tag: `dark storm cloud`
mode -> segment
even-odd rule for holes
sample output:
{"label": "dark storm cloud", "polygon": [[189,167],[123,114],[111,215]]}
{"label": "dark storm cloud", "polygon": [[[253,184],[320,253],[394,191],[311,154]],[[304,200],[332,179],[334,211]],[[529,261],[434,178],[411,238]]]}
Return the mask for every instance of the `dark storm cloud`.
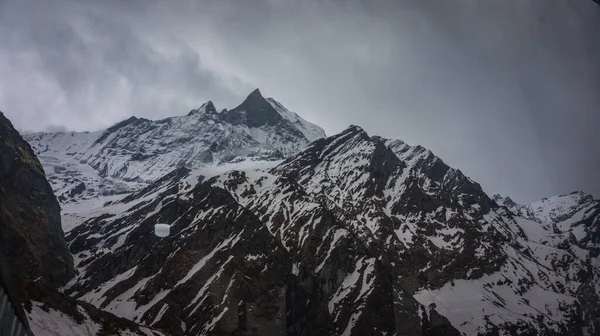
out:
{"label": "dark storm cloud", "polygon": [[0,9],[0,69],[2,76],[2,107],[18,126],[24,129],[45,129],[50,125],[60,124],[73,129],[100,129],[133,114],[154,118],[164,117],[183,113],[209,99],[235,100],[242,97],[230,90],[220,76],[204,66],[197,52],[184,43],[173,41],[169,46],[169,52],[161,52],[134,32],[128,23],[114,20],[105,11],[85,3],[66,1],[16,1],[2,3]]}
{"label": "dark storm cloud", "polygon": [[182,114],[211,98],[221,108],[234,106],[256,86],[332,134],[352,123],[362,125],[368,132],[426,146],[453,166],[461,169],[491,193],[500,192],[523,202],[580,189],[600,195],[600,156],[596,133],[600,122],[600,35],[600,8],[590,0],[522,1],[431,0],[409,1],[307,0],[203,1],[181,0],[171,1],[13,0],[0,3],[0,107],[22,129],[42,129],[55,124],[77,129],[99,129],[132,114],[153,118]]}

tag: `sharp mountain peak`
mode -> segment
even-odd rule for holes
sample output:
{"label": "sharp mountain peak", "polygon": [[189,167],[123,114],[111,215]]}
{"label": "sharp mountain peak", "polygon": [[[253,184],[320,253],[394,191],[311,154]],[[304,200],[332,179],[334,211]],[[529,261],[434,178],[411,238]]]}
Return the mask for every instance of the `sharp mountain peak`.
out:
{"label": "sharp mountain peak", "polygon": [[209,100],[205,103],[201,105],[198,109],[193,110],[189,112],[188,116],[196,115],[200,115],[206,113],[217,113],[216,107],[215,106],[213,102]]}

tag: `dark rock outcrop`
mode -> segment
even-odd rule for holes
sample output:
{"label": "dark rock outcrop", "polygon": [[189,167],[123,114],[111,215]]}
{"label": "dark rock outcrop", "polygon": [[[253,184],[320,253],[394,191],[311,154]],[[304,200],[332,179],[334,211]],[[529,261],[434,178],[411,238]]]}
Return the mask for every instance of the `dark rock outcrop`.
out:
{"label": "dark rock outcrop", "polygon": [[240,105],[233,109],[223,113],[221,117],[228,122],[234,125],[245,124],[249,127],[259,127],[267,125],[273,126],[280,122],[283,118],[262,95],[259,89],[255,89]]}
{"label": "dark rock outcrop", "polygon": [[43,168],[29,145],[14,128],[8,119],[0,112],[0,247],[6,256],[15,278],[33,280],[39,279],[53,286],[59,287],[75,275],[72,257],[65,242],[61,225],[59,204],[45,176]]}

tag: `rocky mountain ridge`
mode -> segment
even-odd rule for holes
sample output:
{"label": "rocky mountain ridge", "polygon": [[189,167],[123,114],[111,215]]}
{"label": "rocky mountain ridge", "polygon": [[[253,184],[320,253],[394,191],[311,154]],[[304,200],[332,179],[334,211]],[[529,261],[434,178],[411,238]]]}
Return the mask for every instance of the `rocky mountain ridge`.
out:
{"label": "rocky mountain ridge", "polygon": [[[488,197],[479,185],[422,147],[370,135],[353,125],[340,134],[313,142],[304,150],[269,168],[233,170],[208,178],[200,170],[178,169],[140,191],[107,203],[95,211],[95,215],[68,233],[67,240],[81,274],[66,287],[66,293],[110,312],[176,335],[192,334],[301,335],[397,335],[592,334],[598,330],[599,262],[597,250],[598,200],[559,215],[565,208],[557,208],[550,217],[533,205],[528,208],[538,221],[511,211]],[[152,234],[153,225],[159,222],[172,223],[172,236],[160,239]]]}
{"label": "rocky mountain ridge", "polygon": [[[59,293],[91,307],[170,335],[539,335],[591,335],[600,331],[600,266],[599,251],[600,201],[581,192],[549,198],[526,206],[500,196],[488,197],[481,186],[422,147],[370,135],[356,125],[328,138],[277,103],[255,91],[236,109],[218,112],[210,102],[184,116],[155,121],[133,118],[97,134],[32,135],[28,138],[41,156],[44,169],[55,171],[53,186],[64,208],[74,211],[62,215],[68,245],[78,274]],[[156,223],[171,223],[171,235],[162,239],[153,234]],[[87,168],[100,178],[82,180]]]}
{"label": "rocky mountain ridge", "polygon": [[272,98],[264,98],[257,88],[239,106],[231,110],[217,111],[213,103],[209,101],[186,115],[154,121],[142,118],[132,117],[107,129],[96,132],[42,133],[30,134],[25,137],[46,168],[49,179],[61,203],[66,204],[108,195],[121,194],[138,190],[179,167],[195,168],[216,166],[226,163],[237,163],[245,161],[267,161],[280,160],[304,148],[312,141],[325,136],[323,129],[304,120]]}
{"label": "rocky mountain ridge", "polygon": [[527,205],[523,205],[515,203],[510,198],[506,198],[495,194],[494,199],[498,204],[506,207],[516,216],[522,217],[540,223],[545,230],[557,232],[563,232],[568,235],[571,241],[576,243],[582,248],[588,248],[594,250],[596,254],[600,252],[595,249],[600,242],[597,223],[600,217],[600,202],[591,195],[581,191],[577,191],[569,194],[550,197]]}

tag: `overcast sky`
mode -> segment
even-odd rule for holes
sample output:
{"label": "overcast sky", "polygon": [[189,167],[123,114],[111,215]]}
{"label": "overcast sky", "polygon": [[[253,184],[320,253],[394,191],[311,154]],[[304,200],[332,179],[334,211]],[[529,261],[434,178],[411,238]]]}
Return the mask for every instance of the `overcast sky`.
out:
{"label": "overcast sky", "polygon": [[400,139],[429,148],[442,159],[482,184],[486,192],[506,194],[521,202],[530,202],[543,197],[583,190],[600,197],[600,140],[600,7],[591,0],[519,0],[497,1],[469,0],[363,0],[226,0],[204,1],[180,0],[0,0],[0,108],[20,130],[100,130],[132,115],[154,119],[183,114],[211,99],[219,109],[236,107],[256,86],[305,118],[323,127],[330,136],[352,124],[360,125],[371,134]]}

